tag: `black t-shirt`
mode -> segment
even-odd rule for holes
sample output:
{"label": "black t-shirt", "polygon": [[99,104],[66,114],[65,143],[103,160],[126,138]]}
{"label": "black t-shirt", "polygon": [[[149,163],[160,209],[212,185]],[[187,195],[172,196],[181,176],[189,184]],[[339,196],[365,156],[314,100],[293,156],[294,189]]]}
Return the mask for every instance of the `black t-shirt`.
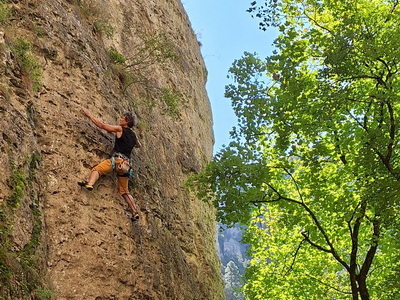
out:
{"label": "black t-shirt", "polygon": [[131,154],[132,150],[135,145],[137,141],[137,137],[135,133],[129,128],[124,128],[123,126],[123,132],[120,138],[116,137],[115,142],[114,151],[117,152],[121,153],[125,155],[129,158]]}

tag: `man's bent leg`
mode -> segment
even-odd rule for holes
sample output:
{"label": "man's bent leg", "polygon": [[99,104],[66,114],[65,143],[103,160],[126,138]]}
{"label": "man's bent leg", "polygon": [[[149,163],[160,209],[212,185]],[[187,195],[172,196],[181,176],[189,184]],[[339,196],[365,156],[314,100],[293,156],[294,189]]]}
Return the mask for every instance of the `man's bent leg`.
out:
{"label": "man's bent leg", "polygon": [[90,173],[88,185],[93,186],[97,181],[100,177],[100,175],[99,171],[95,170],[92,170],[91,175]]}
{"label": "man's bent leg", "polygon": [[132,195],[128,194],[123,194],[122,196],[128,204],[129,207],[132,213],[133,220],[134,219],[139,219],[139,216],[138,211],[134,203],[134,201]]}
{"label": "man's bent leg", "polygon": [[100,176],[99,172],[95,170],[92,170],[89,176],[89,181],[82,181],[78,182],[78,186],[79,185],[86,188],[87,190],[92,191],[95,183],[99,178]]}
{"label": "man's bent leg", "polygon": [[124,198],[128,205],[132,213],[132,216],[134,220],[140,219],[139,218],[139,216],[138,211],[134,202],[134,200],[132,196],[129,192],[128,185],[129,181],[129,177],[127,176],[118,176],[118,188],[119,192],[123,198]]}
{"label": "man's bent leg", "polygon": [[93,190],[94,185],[100,177],[102,175],[104,175],[111,172],[112,170],[112,166],[111,161],[112,160],[108,159],[103,161],[93,168],[89,176],[89,181],[84,181],[78,182],[78,186],[79,185],[89,190]]}

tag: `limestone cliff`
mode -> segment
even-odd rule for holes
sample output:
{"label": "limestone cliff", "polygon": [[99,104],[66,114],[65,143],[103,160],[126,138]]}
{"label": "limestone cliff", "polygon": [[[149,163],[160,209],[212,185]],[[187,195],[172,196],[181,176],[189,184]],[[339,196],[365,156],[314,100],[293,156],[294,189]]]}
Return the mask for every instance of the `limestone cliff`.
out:
{"label": "limestone cliff", "polygon": [[[206,72],[197,41],[180,0],[155,0],[147,1],[125,0],[29,0],[0,1],[0,129],[0,172],[0,299],[220,299],[224,298],[215,238],[214,209],[196,200],[184,187],[185,180],[191,173],[199,171],[211,158],[213,140],[211,111],[205,88]],[[133,227],[125,213],[127,206],[118,194],[114,175],[101,178],[92,193],[81,189],[76,182],[89,176],[90,168],[108,156],[112,150],[113,136],[96,128],[81,112],[83,106],[104,122],[116,124],[121,113],[127,110],[135,111],[140,121],[136,130],[144,146],[132,154],[135,174],[130,189],[140,210],[141,221]]]}

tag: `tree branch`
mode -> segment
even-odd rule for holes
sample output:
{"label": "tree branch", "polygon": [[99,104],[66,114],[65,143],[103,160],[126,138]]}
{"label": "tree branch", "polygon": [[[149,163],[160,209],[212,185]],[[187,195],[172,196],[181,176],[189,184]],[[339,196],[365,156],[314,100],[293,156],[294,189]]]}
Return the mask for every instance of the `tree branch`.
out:
{"label": "tree branch", "polygon": [[377,84],[377,85],[381,85],[387,88],[386,82],[383,80],[382,76],[364,75],[363,73],[362,75],[350,76],[352,77],[345,78],[345,80],[349,80],[364,79],[371,79],[376,80]]}
{"label": "tree branch", "polygon": [[347,224],[348,222],[348,226],[350,233],[351,237],[353,233],[353,230],[351,226],[351,223],[355,216],[357,211],[358,211],[358,209],[360,205],[360,203],[358,203],[353,212],[351,217],[348,221]]}
{"label": "tree branch", "polygon": [[366,126],[365,122],[363,123],[359,121],[361,120],[359,120],[352,114],[350,110],[347,109],[347,112],[352,119],[363,129],[368,133],[369,131],[368,127]]}
{"label": "tree branch", "polygon": [[310,245],[319,250],[324,252],[333,254],[332,251],[332,250],[321,247],[323,246],[318,245],[310,240],[309,235],[308,237],[308,232],[303,232],[301,233],[304,238],[304,240],[308,242]]}
{"label": "tree branch", "polygon": [[[395,172],[391,163],[390,164],[390,160],[392,156],[394,148],[394,141],[395,137],[396,125],[394,114],[394,111],[392,106],[390,103],[386,103],[388,107],[390,122],[390,128],[389,133],[391,141],[390,142],[387,147],[387,151],[386,155],[382,154],[376,147],[371,147],[371,148],[378,156],[381,160],[381,161],[386,168],[393,176],[397,181],[400,181],[400,176],[399,174]],[[366,124],[361,123],[349,110],[347,111],[349,115],[358,125],[368,133],[369,133],[369,130]],[[368,142],[367,144],[371,146]]]}
{"label": "tree branch", "polygon": [[316,217],[312,210],[304,203],[300,203],[308,213],[311,217],[313,221],[322,235],[326,242],[329,247],[330,252],[337,261],[341,264],[348,270],[349,268],[348,264],[343,260],[340,257],[337,253],[335,249],[326,232],[319,221]]}
{"label": "tree branch", "polygon": [[[384,65],[387,70],[388,74],[387,72],[386,80],[390,78],[393,74],[388,63],[379,57],[375,58]],[[386,81],[384,85],[387,89]]]}
{"label": "tree branch", "polygon": [[340,138],[339,140],[338,134],[336,130],[334,130],[335,145],[335,147],[339,156],[340,159],[343,164],[346,165],[347,163],[346,157],[341,148],[339,142],[340,144]]}
{"label": "tree branch", "polygon": [[302,203],[304,203],[304,200],[300,191],[300,189],[297,182],[293,176],[292,173],[290,173],[284,166],[283,169],[286,173],[286,174],[290,176],[291,180],[293,181],[296,188],[298,194]]}
{"label": "tree branch", "polygon": [[374,147],[372,148],[381,160],[383,164],[389,172],[389,173],[393,175],[394,178],[398,181],[400,181],[400,175],[395,172],[391,163],[387,160],[386,156],[382,154],[379,150]]}
{"label": "tree branch", "polygon": [[319,24],[315,19],[310,16],[304,11],[303,12],[303,13],[308,20],[315,24],[315,25],[321,29],[322,29],[329,33],[330,35],[335,36],[334,32],[333,32],[329,29]]}
{"label": "tree branch", "polygon": [[380,222],[376,217],[373,221],[373,235],[372,233],[373,239],[372,244],[367,254],[363,264],[361,268],[359,276],[364,276],[364,278],[366,277],[369,271],[371,266],[378,247],[378,243],[380,236]]}
{"label": "tree branch", "polygon": [[394,141],[395,137],[395,130],[396,126],[395,123],[393,107],[389,101],[387,101],[387,105],[389,114],[390,122],[390,133],[389,131],[390,140],[391,140],[389,144],[388,145],[388,150],[385,160],[389,162],[392,156],[393,150]]}
{"label": "tree branch", "polygon": [[298,246],[293,256],[293,259],[291,264],[289,268],[285,274],[284,276],[288,276],[287,275],[291,270],[293,270],[293,267],[295,263],[295,261],[297,257],[297,255],[302,245],[305,241],[305,239],[303,239]]}
{"label": "tree branch", "polygon": [[331,241],[330,240],[328,235],[324,229],[314,213],[303,201],[299,201],[294,199],[283,196],[277,189],[270,184],[267,184],[270,189],[277,194],[278,198],[273,200],[266,200],[265,203],[277,202],[283,200],[300,205],[304,208],[311,218],[316,226],[318,230],[322,235],[325,241],[329,247],[329,249],[324,248],[316,244],[310,240],[308,236],[303,235],[307,242],[314,247],[324,252],[331,253],[336,260],[344,267],[349,271],[349,265],[342,259],[340,257],[336,251]]}
{"label": "tree branch", "polygon": [[305,274],[305,275],[318,282],[322,284],[323,285],[327,286],[327,287],[336,291],[347,295],[351,295],[352,293],[353,292],[349,292],[343,291],[330,285],[329,285],[309,274]]}
{"label": "tree branch", "polygon": [[[356,273],[357,262],[358,244],[358,239],[359,231],[361,224],[361,220],[364,218],[367,204],[365,200],[360,203],[360,208],[359,215],[355,220],[354,225],[351,231],[351,238],[352,244],[350,258],[350,263],[349,270],[350,276],[355,275]],[[350,229],[351,227],[351,221],[355,215],[357,209],[356,209],[353,214],[352,218],[348,221],[348,225]]]}

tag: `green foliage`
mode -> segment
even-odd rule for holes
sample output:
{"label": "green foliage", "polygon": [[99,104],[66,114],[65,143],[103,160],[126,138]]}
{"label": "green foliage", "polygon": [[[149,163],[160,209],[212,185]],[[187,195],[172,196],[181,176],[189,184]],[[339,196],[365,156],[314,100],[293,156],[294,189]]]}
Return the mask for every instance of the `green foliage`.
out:
{"label": "green foliage", "polygon": [[108,19],[101,10],[97,4],[91,1],[79,0],[68,0],[68,2],[72,4],[77,6],[80,12],[93,26],[96,32],[100,34],[105,34],[107,38],[112,38],[116,29],[109,23]]}
{"label": "green foliage", "polygon": [[125,65],[126,61],[126,58],[115,49],[114,48],[110,48],[108,51],[108,54],[110,58],[112,63],[116,64]]}
{"label": "green foliage", "polygon": [[97,5],[92,4],[91,1],[79,0],[68,0],[68,2],[78,7],[81,14],[87,18],[91,18],[98,15],[99,14],[98,9],[96,6]]}
{"label": "green foliage", "polygon": [[108,52],[111,60],[114,64],[114,71],[119,77],[123,85],[125,93],[129,87],[134,84],[139,84],[144,92],[143,97],[147,99],[149,107],[153,107],[155,103],[155,98],[159,98],[163,104],[165,104],[164,112],[175,119],[179,119],[179,107],[182,103],[182,96],[179,92],[167,87],[160,87],[156,86],[150,81],[153,75],[155,65],[165,71],[169,71],[169,67],[170,63],[177,60],[178,58],[173,45],[169,40],[166,35],[158,33],[151,36],[143,38],[130,57],[125,57],[112,48]]}
{"label": "green foliage", "polygon": [[0,3],[0,24],[3,23],[8,20],[11,15],[11,10],[9,6],[8,1],[5,0],[1,0]]}
{"label": "green foliage", "polygon": [[13,162],[11,164],[13,173],[10,179],[9,178],[9,183],[12,189],[12,194],[8,197],[6,202],[10,207],[14,209],[19,207],[21,201],[24,196],[25,192],[26,184],[26,178],[24,173],[23,170],[18,169]]}
{"label": "green foliage", "polygon": [[31,266],[35,266],[37,258],[33,255],[37,249],[40,244],[40,241],[42,229],[42,224],[40,210],[39,212],[38,208],[34,207],[33,209],[32,207],[34,218],[34,222],[30,241],[26,244],[24,248],[19,254],[20,257],[23,258],[23,262],[28,266],[33,267]]}
{"label": "green foliage", "polygon": [[166,89],[159,88],[150,83],[150,80],[154,71],[153,67],[156,65],[160,67],[164,70],[167,70],[170,63],[178,58],[174,50],[174,46],[173,45],[164,34],[155,34],[149,37],[147,36],[141,39],[141,42],[134,48],[133,53],[130,57],[125,57],[113,48],[108,50],[109,57],[114,65],[113,68],[114,72],[119,78],[123,86],[124,93],[132,84],[140,84],[141,87],[144,87],[145,94],[143,96],[147,98],[149,97],[153,98],[157,95],[164,94]]}
{"label": "green foliage", "polygon": [[155,64],[166,67],[170,61],[176,61],[178,58],[174,46],[165,34],[158,33],[148,37],[143,38],[140,44],[134,51],[132,55],[129,57],[128,62],[127,69],[134,72],[139,72],[146,69]]}
{"label": "green foliage", "polygon": [[112,38],[115,32],[115,28],[105,20],[101,18],[99,19],[95,20],[93,24],[96,30],[101,33],[105,34],[107,38]]}
{"label": "green foliage", "polygon": [[[6,281],[7,283],[12,275],[12,274],[6,262],[7,260],[6,254],[2,246],[0,244],[0,284],[1,282],[0,288]],[[1,292],[1,287],[0,290]]]}
{"label": "green foliage", "polygon": [[[41,275],[41,267],[38,259],[41,254],[39,250],[42,228],[42,218],[41,213],[38,207],[38,201],[34,189],[34,183],[36,176],[36,171],[41,157],[35,153],[30,156],[27,156],[21,167],[17,167],[16,162],[11,162],[12,175],[8,181],[13,193],[7,199],[6,203],[0,205],[0,294],[7,299],[28,299],[35,293],[35,299],[51,299],[51,292],[44,288],[44,281]],[[13,234],[13,228],[17,209],[27,204],[27,200],[31,201],[30,207],[33,226],[30,239],[22,249],[17,249],[11,238]],[[29,194],[29,199],[25,196]]]}
{"label": "green foliage", "polygon": [[150,83],[154,69],[152,68],[156,65],[167,71],[170,63],[178,59],[178,57],[175,52],[173,44],[169,40],[166,35],[158,33],[149,37],[147,36],[143,38],[138,46],[134,50],[132,55],[126,59],[125,73],[120,72],[120,78],[123,79],[124,89],[126,91],[128,87],[133,84],[138,83],[144,87],[148,95],[155,94],[160,91]]}
{"label": "green foliage", "polygon": [[53,294],[51,290],[46,289],[42,289],[40,288],[36,290],[36,293],[38,297],[38,300],[51,300],[52,298],[52,294]]}
{"label": "green foliage", "polygon": [[36,174],[36,170],[41,159],[40,155],[37,153],[33,153],[29,159],[28,157],[29,167],[29,176],[31,182],[34,178]]}
{"label": "green foliage", "polygon": [[38,91],[42,85],[41,80],[42,73],[42,69],[40,65],[31,53],[31,49],[32,47],[30,42],[22,38],[18,38],[15,42],[13,46],[13,51],[16,56],[19,63],[22,69],[29,77],[32,82],[32,87],[34,91]]}
{"label": "green foliage", "polygon": [[166,114],[172,117],[177,118],[179,117],[179,106],[181,102],[182,95],[179,93],[169,88],[164,88],[162,91],[160,98],[161,101],[166,104],[166,108],[164,110]]}
{"label": "green foliage", "polygon": [[198,187],[200,198],[213,200],[218,210],[219,220],[227,224],[240,222],[249,226],[245,241],[250,244],[250,254],[253,258],[246,273],[247,283],[244,288],[247,299],[393,299],[400,294],[400,285],[393,280],[399,271],[398,237],[400,225],[399,209],[400,201],[400,143],[399,134],[400,88],[399,63],[400,15],[397,1],[360,0],[350,1],[267,1],[261,8],[255,1],[251,11],[262,20],[261,27],[278,26],[280,34],[274,43],[276,49],[272,55],[263,60],[248,52],[229,69],[234,83],[226,87],[226,96],[230,98],[238,120],[238,126],[231,131],[233,141],[218,154],[204,172],[192,178],[190,182]]}

